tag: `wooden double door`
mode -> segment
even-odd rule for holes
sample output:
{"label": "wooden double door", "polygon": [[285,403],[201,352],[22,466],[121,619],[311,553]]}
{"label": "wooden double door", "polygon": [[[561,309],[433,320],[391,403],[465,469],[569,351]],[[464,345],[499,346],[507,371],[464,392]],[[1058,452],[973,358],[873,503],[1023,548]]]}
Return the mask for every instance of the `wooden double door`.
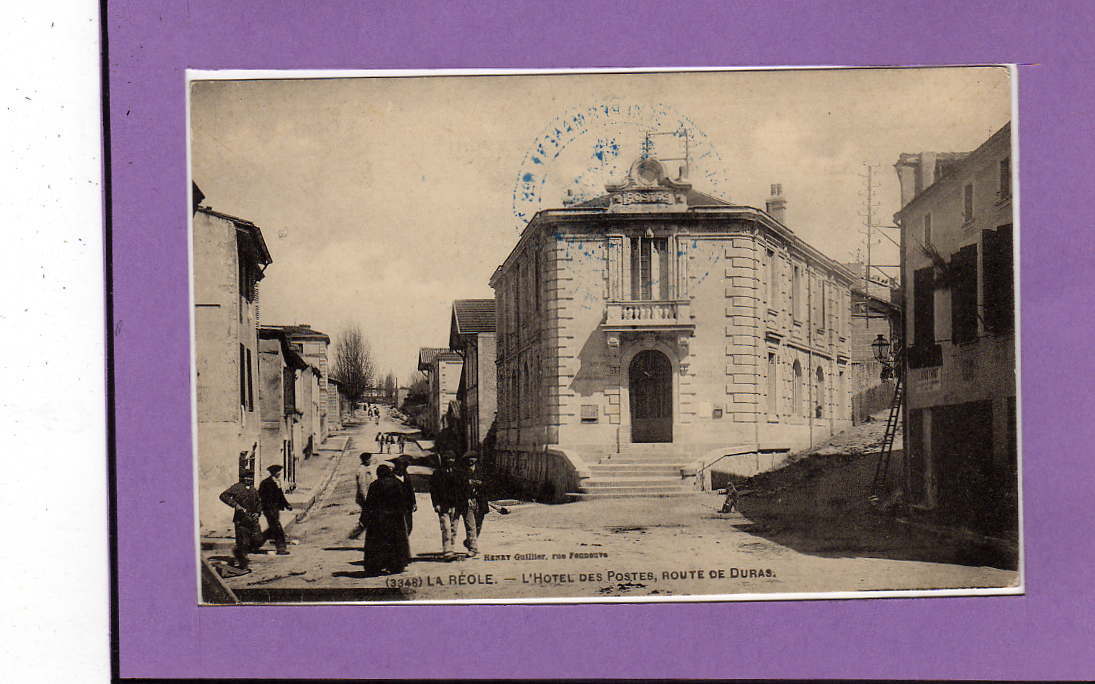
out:
{"label": "wooden double door", "polygon": [[637,354],[632,360],[628,369],[631,427],[631,442],[636,443],[664,443],[673,441],[673,389],[672,366],[665,354],[656,350],[646,350]]}

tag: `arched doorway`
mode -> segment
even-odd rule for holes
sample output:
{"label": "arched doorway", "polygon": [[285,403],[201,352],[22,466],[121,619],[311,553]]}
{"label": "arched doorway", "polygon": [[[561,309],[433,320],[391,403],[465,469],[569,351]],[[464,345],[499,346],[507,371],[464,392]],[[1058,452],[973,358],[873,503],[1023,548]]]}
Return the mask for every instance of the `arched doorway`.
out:
{"label": "arched doorway", "polygon": [[632,359],[628,369],[632,442],[673,442],[672,366],[668,358],[661,352],[654,350],[646,350],[639,353]]}

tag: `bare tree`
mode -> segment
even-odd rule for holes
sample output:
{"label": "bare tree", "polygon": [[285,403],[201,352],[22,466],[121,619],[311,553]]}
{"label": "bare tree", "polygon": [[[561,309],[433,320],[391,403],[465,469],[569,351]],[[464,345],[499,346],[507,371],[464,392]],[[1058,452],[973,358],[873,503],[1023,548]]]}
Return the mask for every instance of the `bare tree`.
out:
{"label": "bare tree", "polygon": [[372,382],[374,371],[369,345],[359,326],[346,326],[338,336],[335,352],[335,375],[345,388],[348,396],[355,403],[360,401]]}

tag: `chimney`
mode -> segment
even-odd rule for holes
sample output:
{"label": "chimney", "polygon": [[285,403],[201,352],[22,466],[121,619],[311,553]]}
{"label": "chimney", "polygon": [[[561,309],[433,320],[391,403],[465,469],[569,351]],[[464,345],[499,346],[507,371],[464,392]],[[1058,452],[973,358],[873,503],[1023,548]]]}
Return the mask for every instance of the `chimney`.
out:
{"label": "chimney", "polygon": [[786,208],[787,202],[785,198],[782,194],[782,188],[781,184],[772,184],[770,187],[771,195],[766,201],[766,212],[775,219],[781,223],[785,223],[786,217]]}
{"label": "chimney", "polygon": [[935,182],[938,159],[938,153],[925,151],[917,154],[901,153],[895,167],[897,171],[901,193],[901,207],[905,206],[924,190]]}

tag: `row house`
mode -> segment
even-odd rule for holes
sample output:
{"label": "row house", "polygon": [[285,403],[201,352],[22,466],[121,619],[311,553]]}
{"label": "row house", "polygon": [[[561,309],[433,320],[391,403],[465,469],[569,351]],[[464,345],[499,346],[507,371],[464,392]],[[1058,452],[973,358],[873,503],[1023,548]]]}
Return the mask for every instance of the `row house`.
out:
{"label": "row house", "polygon": [[454,301],[451,315],[449,345],[451,350],[457,352],[463,360],[458,386],[457,396],[461,409],[462,423],[460,431],[465,451],[480,451],[495,418],[496,404],[495,330],[496,326],[495,299],[466,299]]}
{"label": "row house", "polygon": [[279,327],[260,327],[258,332],[259,340],[259,401],[261,409],[262,430],[260,446],[264,457],[263,467],[278,464],[284,466],[283,477],[287,491],[295,488],[297,467],[302,458],[301,448],[306,442],[308,431],[304,418],[311,411],[306,398],[306,389],[315,377],[308,364],[296,350],[283,329]]}
{"label": "row house", "polygon": [[[751,474],[774,467],[791,452],[818,442],[852,424],[848,376],[852,273],[798,237],[785,224],[786,198],[775,184],[765,210],[737,205],[695,190],[682,173],[674,180],[655,157],[635,160],[624,183],[606,185],[607,195],[568,208],[540,210],[527,225],[515,247],[490,280],[496,294],[499,467],[539,495],[557,499],[569,494],[667,493],[681,486],[681,474],[694,474],[696,483],[715,487],[730,474]],[[647,485],[628,487],[626,475],[644,474]],[[663,482],[655,482],[655,470],[642,470],[648,462],[658,464]]]}
{"label": "row house", "polygon": [[252,474],[263,465],[260,445],[261,421],[257,404],[258,322],[259,283],[272,259],[259,227],[249,221],[200,206],[201,192],[194,186],[192,271],[193,275],[193,330],[195,345],[195,363],[197,468],[200,526],[203,531],[231,529],[231,510],[217,501],[217,495],[247,472]]}
{"label": "row house", "polygon": [[428,386],[428,408],[425,428],[435,435],[439,435],[444,428],[449,427],[446,417],[450,412],[450,404],[456,403],[463,362],[462,357],[457,353],[445,348],[420,348],[419,353],[418,370],[427,376]]}
{"label": "row house", "polygon": [[1018,474],[1013,213],[1012,201],[1011,130],[1009,122],[970,154],[902,153],[896,165],[904,205],[895,217],[902,232],[902,278],[906,288],[905,338],[908,384],[905,435],[907,494],[912,503],[961,524],[992,533],[1017,529]]}
{"label": "row house", "polygon": [[[299,346],[302,357],[316,370],[319,396],[314,399],[319,405],[319,413],[317,434],[320,441],[333,431],[342,427],[338,422],[338,399],[337,390],[329,385],[329,357],[330,337],[325,333],[314,329],[307,324],[281,326],[286,332],[293,344]],[[309,457],[318,447],[318,442],[304,451]]]}

